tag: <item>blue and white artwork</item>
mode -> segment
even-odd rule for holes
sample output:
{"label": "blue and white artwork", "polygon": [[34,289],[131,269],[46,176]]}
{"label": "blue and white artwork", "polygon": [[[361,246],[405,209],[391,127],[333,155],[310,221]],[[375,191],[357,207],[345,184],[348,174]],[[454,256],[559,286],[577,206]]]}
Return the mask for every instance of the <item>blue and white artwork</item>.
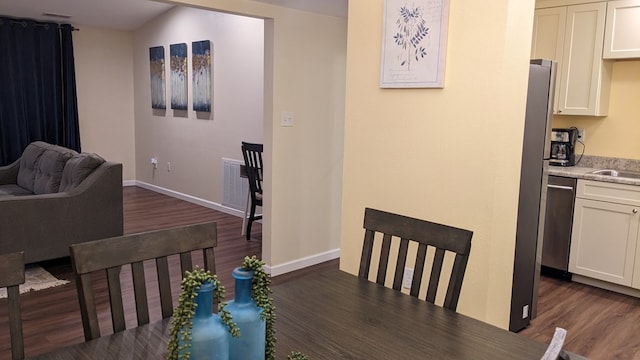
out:
{"label": "blue and white artwork", "polygon": [[211,112],[211,43],[209,40],[192,42],[192,60],[193,82],[193,107],[194,111],[203,112]]}
{"label": "blue and white artwork", "polygon": [[166,91],[165,78],[165,65],[164,46],[158,46],[149,48],[150,64],[151,99],[152,107],[154,109],[166,109],[166,104],[165,95]]}
{"label": "blue and white artwork", "polygon": [[188,96],[187,62],[187,47],[186,43],[182,43],[178,44],[170,44],[170,59],[171,81],[171,109],[178,110],[187,110]]}
{"label": "blue and white artwork", "polygon": [[444,80],[448,19],[449,0],[385,0],[384,8],[382,53],[380,87],[385,88],[444,88]]}

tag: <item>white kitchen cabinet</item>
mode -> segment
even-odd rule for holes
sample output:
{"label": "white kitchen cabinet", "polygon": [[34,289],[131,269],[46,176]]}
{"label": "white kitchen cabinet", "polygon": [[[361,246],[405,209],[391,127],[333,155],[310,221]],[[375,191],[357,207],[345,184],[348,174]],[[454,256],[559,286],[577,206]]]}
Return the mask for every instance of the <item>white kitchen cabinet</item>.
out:
{"label": "white kitchen cabinet", "polygon": [[640,0],[620,0],[607,2],[607,11],[606,28],[605,32],[603,58],[608,59],[633,58],[640,58]]}
{"label": "white kitchen cabinet", "polygon": [[[554,61],[560,64],[564,48],[564,36],[567,11],[567,6],[555,7],[535,10],[531,59],[546,59]],[[553,113],[558,113],[560,77],[560,68],[558,67],[556,78],[556,83],[553,107]]]}
{"label": "white kitchen cabinet", "polygon": [[556,95],[554,103],[554,113],[561,115],[574,115],[603,116],[607,115],[608,109],[612,62],[602,60],[606,12],[606,2],[597,2],[584,4],[537,9],[535,13],[531,57],[551,59],[558,61],[558,74],[556,80]]}
{"label": "white kitchen cabinet", "polygon": [[638,285],[640,280],[634,273],[640,271],[640,260],[636,256],[640,226],[640,216],[638,212],[640,201],[640,188],[636,186],[584,180],[578,180],[573,222],[569,264],[569,272],[625,286]]}

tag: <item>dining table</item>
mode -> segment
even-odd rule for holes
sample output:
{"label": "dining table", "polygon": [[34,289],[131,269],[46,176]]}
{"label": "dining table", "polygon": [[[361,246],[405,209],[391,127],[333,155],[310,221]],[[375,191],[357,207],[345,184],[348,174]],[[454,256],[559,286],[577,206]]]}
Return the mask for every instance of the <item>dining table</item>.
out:
{"label": "dining table", "polygon": [[[458,360],[507,359],[541,359],[548,345],[403,293],[377,284],[340,270],[335,269],[316,273],[272,287],[274,304],[276,308],[276,359],[286,359],[291,352],[299,352],[307,355],[310,360],[321,359],[454,359]],[[39,360],[88,359],[162,359],[166,357],[166,344],[169,337],[170,319],[164,319],[34,357]],[[568,359],[586,359],[578,355],[567,354]]]}

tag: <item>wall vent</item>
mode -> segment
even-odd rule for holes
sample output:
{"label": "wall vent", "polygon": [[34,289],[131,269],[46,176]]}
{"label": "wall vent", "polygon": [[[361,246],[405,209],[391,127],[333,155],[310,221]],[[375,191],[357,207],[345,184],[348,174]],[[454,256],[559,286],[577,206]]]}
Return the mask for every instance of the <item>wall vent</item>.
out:
{"label": "wall vent", "polygon": [[246,208],[247,197],[249,189],[249,187],[247,179],[240,176],[240,166],[244,165],[244,161],[235,160],[233,159],[223,158],[223,205],[227,207],[235,209],[244,212]]}

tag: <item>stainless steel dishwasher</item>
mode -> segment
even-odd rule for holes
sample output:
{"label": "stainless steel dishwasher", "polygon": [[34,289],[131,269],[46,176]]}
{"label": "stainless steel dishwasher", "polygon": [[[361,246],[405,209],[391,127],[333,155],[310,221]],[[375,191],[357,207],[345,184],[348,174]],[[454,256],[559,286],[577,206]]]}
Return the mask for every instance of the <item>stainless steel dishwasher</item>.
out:
{"label": "stainless steel dishwasher", "polygon": [[541,264],[547,267],[567,272],[569,259],[569,252],[571,237],[576,184],[577,179],[550,175],[548,180],[546,210]]}

